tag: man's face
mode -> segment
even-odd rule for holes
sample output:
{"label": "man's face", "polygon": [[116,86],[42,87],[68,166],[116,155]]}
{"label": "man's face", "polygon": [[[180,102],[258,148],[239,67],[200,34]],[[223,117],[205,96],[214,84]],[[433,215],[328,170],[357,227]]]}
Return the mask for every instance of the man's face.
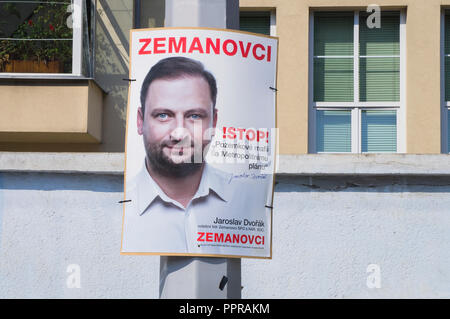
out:
{"label": "man's face", "polygon": [[147,164],[151,165],[162,174],[174,176],[186,176],[200,168],[203,160],[202,155],[205,148],[210,141],[205,133],[209,129],[214,129],[217,121],[217,112],[213,110],[209,86],[205,79],[199,76],[186,76],[173,79],[158,79],[152,82],[148,89],[145,105],[145,114],[141,113],[143,108],[139,108],[137,121],[138,133],[143,136],[147,157]]}

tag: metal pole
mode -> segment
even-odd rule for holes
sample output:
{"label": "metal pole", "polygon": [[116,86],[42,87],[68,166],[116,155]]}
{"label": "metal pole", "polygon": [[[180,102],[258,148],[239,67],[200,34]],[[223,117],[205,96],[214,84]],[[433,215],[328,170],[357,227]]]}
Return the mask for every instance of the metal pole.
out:
{"label": "metal pole", "polygon": [[185,299],[189,298],[218,299],[224,299],[226,298],[237,299],[241,298],[241,260],[238,258],[230,258],[186,257],[160,256],[160,298],[169,299]]}
{"label": "metal pole", "polygon": [[134,28],[141,28],[141,0],[134,0],[134,19],[135,17],[134,24]]}
{"label": "metal pole", "polygon": [[[197,298],[237,299],[241,298],[241,260],[236,258],[176,257],[160,256],[160,284],[159,288],[160,298],[174,299]],[[239,0],[165,0],[165,27],[206,27],[239,29]]]}

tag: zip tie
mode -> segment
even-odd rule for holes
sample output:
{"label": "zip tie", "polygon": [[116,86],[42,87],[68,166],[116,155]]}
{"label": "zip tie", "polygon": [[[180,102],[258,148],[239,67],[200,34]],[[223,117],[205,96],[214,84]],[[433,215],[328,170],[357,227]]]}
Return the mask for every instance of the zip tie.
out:
{"label": "zip tie", "polygon": [[271,90],[277,92],[278,90],[278,89],[271,87],[269,87]]}
{"label": "zip tie", "polygon": [[122,80],[131,82],[132,81],[136,81],[136,79],[123,78]]}
{"label": "zip tie", "polygon": [[225,276],[223,276],[219,284],[219,289],[222,290],[224,289],[226,284],[227,284],[228,280],[229,279]]}
{"label": "zip tie", "polygon": [[118,203],[122,203],[131,202],[131,200],[121,200],[123,201],[119,201]]}
{"label": "zip tie", "polygon": [[271,206],[265,205],[266,209],[267,208],[273,209],[273,206]]}

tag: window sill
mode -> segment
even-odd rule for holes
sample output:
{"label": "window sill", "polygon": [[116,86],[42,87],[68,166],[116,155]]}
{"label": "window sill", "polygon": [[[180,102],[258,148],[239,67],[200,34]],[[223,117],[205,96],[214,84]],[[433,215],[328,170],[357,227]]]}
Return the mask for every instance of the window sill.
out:
{"label": "window sill", "polygon": [[0,172],[43,173],[77,173],[84,174],[88,173],[93,174],[122,175],[124,170],[124,153],[64,153],[42,152],[0,152]]}
{"label": "window sill", "polygon": [[75,81],[73,82],[82,81],[92,81],[106,94],[108,93],[95,78],[89,77],[82,75],[78,75],[58,73],[0,73],[0,84],[9,81],[22,81],[20,80],[29,81],[37,81],[39,80],[45,83],[46,82],[51,83],[57,81]]}
{"label": "window sill", "polygon": [[305,175],[309,176],[320,175],[441,175],[450,175],[450,158],[449,154],[307,154],[303,155],[280,155],[277,166],[277,174],[292,175]]}
{"label": "window sill", "polygon": [[93,80],[93,78],[86,77],[81,75],[77,75],[65,73],[0,73],[0,79],[41,79],[39,80],[46,79],[62,79],[83,80]]}

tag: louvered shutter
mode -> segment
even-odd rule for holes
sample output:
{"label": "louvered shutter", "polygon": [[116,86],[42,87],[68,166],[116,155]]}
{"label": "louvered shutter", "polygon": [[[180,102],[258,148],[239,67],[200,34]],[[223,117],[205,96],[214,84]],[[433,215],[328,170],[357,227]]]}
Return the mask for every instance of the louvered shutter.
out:
{"label": "louvered shutter", "polygon": [[361,148],[362,152],[397,152],[397,125],[396,110],[389,111],[375,110],[363,110],[361,114]]}
{"label": "louvered shutter", "polygon": [[400,18],[399,13],[382,12],[381,17],[381,28],[369,28],[367,25],[368,14],[364,12],[360,13],[359,34],[360,46],[359,50],[360,54],[360,73],[359,75],[360,101],[387,101],[391,102],[400,100]]}
{"label": "louvered shutter", "polygon": [[351,111],[344,110],[342,111],[323,111],[319,110],[317,113],[317,122],[316,131],[317,142],[317,152],[351,152]]}
{"label": "louvered shutter", "polygon": [[353,49],[353,12],[317,12],[314,17],[314,101],[321,102],[345,102],[353,101]]}
{"label": "louvered shutter", "polygon": [[270,35],[270,12],[241,12],[240,17],[240,30],[250,32],[263,34]]}

